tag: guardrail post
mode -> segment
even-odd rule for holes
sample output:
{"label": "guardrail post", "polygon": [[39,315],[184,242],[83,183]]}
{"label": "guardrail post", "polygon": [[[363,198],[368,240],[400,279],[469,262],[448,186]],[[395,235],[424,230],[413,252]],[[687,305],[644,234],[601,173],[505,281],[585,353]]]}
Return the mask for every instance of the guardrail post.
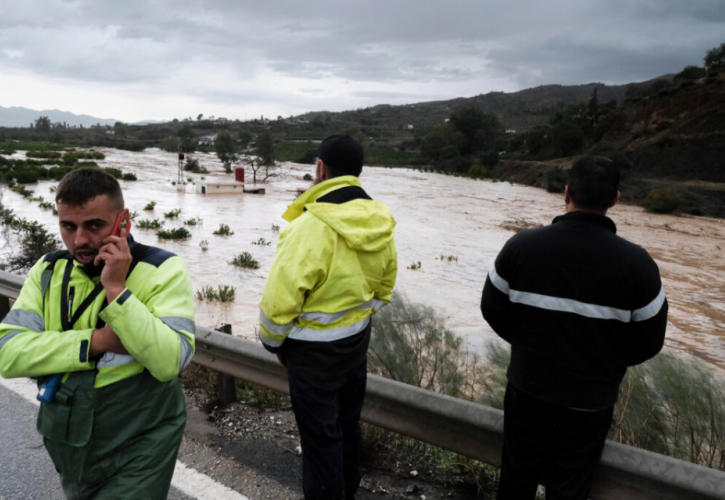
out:
{"label": "guardrail post", "polygon": [[9,313],[10,309],[10,300],[8,297],[0,296],[0,319],[3,319]]}
{"label": "guardrail post", "polygon": [[[232,376],[219,373],[219,381],[218,385],[219,399],[219,407],[225,407],[236,401],[236,393],[235,380]],[[230,335],[232,334],[232,324],[223,324],[216,330]]]}

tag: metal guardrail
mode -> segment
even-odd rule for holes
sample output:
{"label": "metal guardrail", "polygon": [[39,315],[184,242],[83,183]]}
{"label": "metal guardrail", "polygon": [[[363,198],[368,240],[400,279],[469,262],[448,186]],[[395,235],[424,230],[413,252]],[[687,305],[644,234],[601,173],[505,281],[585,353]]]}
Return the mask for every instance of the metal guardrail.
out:
{"label": "metal guardrail", "polygon": [[[500,465],[503,436],[503,411],[404,384],[377,376],[369,375],[365,402],[362,419],[367,422],[495,466]],[[716,470],[618,443],[607,441],[591,494],[593,500],[678,500],[725,499],[725,473]],[[225,374],[280,392],[289,393],[286,369],[258,343],[197,326],[195,363]],[[8,298],[16,299],[24,279],[5,272],[0,272],[0,311],[8,305]]]}

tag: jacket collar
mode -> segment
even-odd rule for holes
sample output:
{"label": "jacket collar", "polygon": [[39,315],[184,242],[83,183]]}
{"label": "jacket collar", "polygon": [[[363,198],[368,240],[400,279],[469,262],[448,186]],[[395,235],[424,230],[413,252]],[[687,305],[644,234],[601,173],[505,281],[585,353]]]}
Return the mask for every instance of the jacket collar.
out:
{"label": "jacket collar", "polygon": [[616,234],[617,229],[615,224],[608,216],[582,211],[574,211],[558,216],[552,220],[552,224],[563,222],[571,221],[589,223],[604,227],[613,233]]}
{"label": "jacket collar", "polygon": [[361,186],[359,179],[354,176],[339,176],[325,181],[310,188],[297,198],[289,207],[281,217],[290,222],[304,213],[305,205],[313,203],[319,198],[330,192],[343,187],[352,186]]}

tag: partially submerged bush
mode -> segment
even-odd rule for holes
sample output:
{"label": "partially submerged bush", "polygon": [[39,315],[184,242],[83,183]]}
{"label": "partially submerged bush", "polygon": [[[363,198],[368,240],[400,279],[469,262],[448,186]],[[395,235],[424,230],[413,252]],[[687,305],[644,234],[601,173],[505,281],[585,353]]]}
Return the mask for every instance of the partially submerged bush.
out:
{"label": "partially submerged bush", "polygon": [[206,286],[196,292],[196,296],[197,300],[228,302],[234,301],[235,297],[236,288],[230,285],[218,285],[216,289],[211,286]]}
{"label": "partially submerged bush", "polygon": [[416,262],[411,263],[407,268],[409,270],[420,270],[422,266],[421,262],[419,260],[416,264]]}
{"label": "partially submerged bush", "polygon": [[28,221],[25,219],[13,219],[12,228],[18,234],[20,245],[20,253],[11,257],[8,262],[8,271],[23,271],[29,269],[44,255],[59,249],[61,242],[40,223],[36,221]]}
{"label": "partially submerged bush", "polygon": [[303,176],[303,180],[308,181],[312,181],[313,179],[312,175],[308,173],[307,173]]}
{"label": "partially submerged bush", "polygon": [[128,172],[130,173],[125,173],[122,175],[122,179],[128,181],[135,181],[137,180],[137,176],[133,173],[132,173]]}
{"label": "partially submerged bush", "polygon": [[659,190],[658,188],[650,191],[643,201],[644,208],[649,212],[664,214],[670,214],[679,210],[684,202],[683,198],[678,194],[672,190],[668,189]]}
{"label": "partially submerged bush", "polygon": [[180,214],[182,210],[181,208],[177,208],[175,209],[164,213],[164,217],[168,219],[177,219]]}
{"label": "partially submerged bush", "polygon": [[184,225],[191,226],[203,225],[203,219],[199,217],[194,217],[185,221],[184,220]]}
{"label": "partially submerged bush", "polygon": [[568,181],[567,174],[561,167],[555,167],[547,173],[546,180],[546,188],[548,192],[555,193],[563,193],[566,185]]}
{"label": "partially submerged bush", "polygon": [[514,219],[510,219],[503,222],[500,226],[503,229],[512,231],[517,233],[523,230],[528,229],[542,227],[542,224],[536,221],[533,221],[522,218],[518,218]]}
{"label": "partially submerged bush", "polygon": [[208,252],[209,245],[208,240],[202,240],[199,245],[202,251],[206,252],[207,250]]}
{"label": "partially submerged bush", "polygon": [[135,225],[140,229],[145,229],[156,230],[161,229],[165,222],[158,219],[151,220],[147,219],[140,219]]}
{"label": "partially submerged bush", "polygon": [[270,246],[272,242],[262,237],[257,240],[252,242],[253,245],[264,246]]}
{"label": "partially submerged bush", "polygon": [[108,168],[104,168],[103,170],[117,179],[122,179],[123,177],[123,173],[120,169],[109,167]]}
{"label": "partially submerged bush", "polygon": [[251,253],[247,252],[243,252],[235,256],[229,264],[233,265],[237,267],[255,269],[259,268],[259,261],[255,260]]}
{"label": "partially submerged bush", "polygon": [[487,167],[477,164],[472,165],[468,171],[468,176],[477,179],[483,179],[492,177],[491,172]]}
{"label": "partially submerged bush", "polygon": [[156,233],[160,239],[169,239],[178,240],[190,238],[191,234],[186,228],[180,227],[182,228],[178,228],[166,230],[161,230]]}
{"label": "partially submerged bush", "polygon": [[230,227],[226,224],[221,224],[218,230],[214,231],[213,234],[216,235],[230,236],[234,234],[234,232],[230,230]]}
{"label": "partially submerged bush", "polygon": [[155,210],[154,209],[157,203],[156,201],[152,201],[148,203],[147,204],[144,208],[144,210],[149,211]]}

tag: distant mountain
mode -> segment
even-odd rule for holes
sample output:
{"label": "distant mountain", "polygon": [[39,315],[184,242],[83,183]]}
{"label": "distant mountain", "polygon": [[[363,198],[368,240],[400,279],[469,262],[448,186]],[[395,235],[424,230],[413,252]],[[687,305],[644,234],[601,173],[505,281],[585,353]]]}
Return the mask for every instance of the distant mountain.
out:
{"label": "distant mountain", "polygon": [[454,110],[472,107],[497,116],[505,128],[521,130],[546,123],[551,114],[560,109],[562,105],[589,101],[594,88],[598,88],[598,96],[600,103],[611,100],[622,101],[628,89],[632,87],[648,86],[658,80],[671,80],[674,75],[664,75],[655,79],[643,82],[620,85],[607,85],[600,83],[567,86],[563,85],[545,85],[510,93],[492,92],[471,97],[403,105],[389,105],[383,104],[368,108],[334,113],[330,112],[312,112],[296,117],[312,121],[316,116],[363,125],[380,125],[398,128],[413,125],[416,130],[435,124],[442,123]]}
{"label": "distant mountain", "polygon": [[104,119],[95,117],[88,115],[78,115],[70,112],[57,110],[43,110],[39,111],[21,107],[11,107],[7,108],[0,106],[0,127],[27,127],[40,116],[47,116],[54,123],[59,122],[77,126],[82,125],[86,127],[98,124],[105,125],[113,125],[119,120],[113,119]]}

